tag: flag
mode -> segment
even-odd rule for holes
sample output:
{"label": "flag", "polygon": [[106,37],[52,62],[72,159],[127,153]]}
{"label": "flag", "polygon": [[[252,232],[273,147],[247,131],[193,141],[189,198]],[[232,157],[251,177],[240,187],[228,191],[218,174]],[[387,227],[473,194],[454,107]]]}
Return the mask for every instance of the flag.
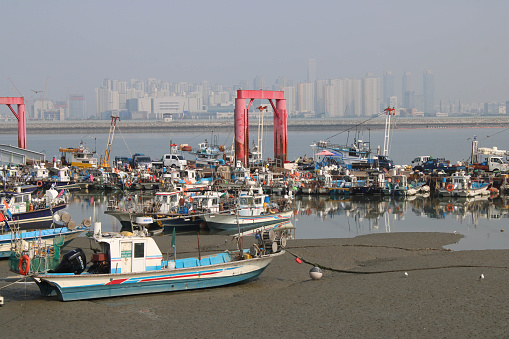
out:
{"label": "flag", "polygon": [[0,222],[5,220],[5,218],[2,212],[0,212]]}
{"label": "flag", "polygon": [[6,211],[10,219],[11,218],[12,220],[12,214],[10,210],[9,211],[9,207],[6,201],[4,201],[4,206],[5,204]]}
{"label": "flag", "polygon": [[[9,223],[8,225],[7,219],[4,219],[4,227],[5,231],[8,231],[10,228]],[[0,214],[1,216],[1,212]]]}
{"label": "flag", "polygon": [[176,235],[175,228],[174,226],[172,235],[171,246],[172,248],[176,248]]}

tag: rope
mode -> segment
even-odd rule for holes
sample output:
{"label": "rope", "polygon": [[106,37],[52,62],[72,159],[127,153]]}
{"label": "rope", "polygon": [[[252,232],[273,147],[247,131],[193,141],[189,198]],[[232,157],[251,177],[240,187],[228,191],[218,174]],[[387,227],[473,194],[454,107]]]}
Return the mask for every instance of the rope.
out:
{"label": "rope", "polygon": [[327,140],[328,140],[338,135],[351,130],[352,128],[357,127],[371,120],[381,117],[383,114],[384,113],[379,113],[379,115],[372,117],[366,120],[348,128],[333,135],[327,138],[324,139]]}
{"label": "rope", "polygon": [[132,156],[132,153],[129,148],[121,131],[119,126],[117,126],[119,132],[122,138],[123,139],[126,146],[130,155]]}
{"label": "rope", "polygon": [[[336,269],[322,265],[317,263],[313,263],[303,258],[298,256],[287,249],[284,250],[296,258],[301,258],[301,261],[307,264],[318,267],[323,270],[341,273],[356,274],[372,274],[393,273],[398,272],[419,271],[454,268],[490,268],[509,269],[509,267],[505,266],[479,265],[451,265],[430,267],[426,267],[406,269],[385,270],[379,271],[364,271],[344,270]],[[438,250],[451,251],[449,250],[428,248],[430,249],[412,249],[398,248],[411,251],[426,250]],[[387,246],[381,246],[361,245],[360,246],[375,247],[385,247]],[[344,245],[347,246],[359,246],[359,245]],[[397,247],[386,247],[388,248],[394,248],[398,249]],[[322,247],[320,246],[313,246],[316,247]],[[309,246],[305,247],[309,249]]]}
{"label": "rope", "polygon": [[23,276],[23,277],[7,285],[0,287],[0,290],[10,286],[19,282],[23,280],[26,280],[26,277],[28,277],[28,274],[27,276]]}

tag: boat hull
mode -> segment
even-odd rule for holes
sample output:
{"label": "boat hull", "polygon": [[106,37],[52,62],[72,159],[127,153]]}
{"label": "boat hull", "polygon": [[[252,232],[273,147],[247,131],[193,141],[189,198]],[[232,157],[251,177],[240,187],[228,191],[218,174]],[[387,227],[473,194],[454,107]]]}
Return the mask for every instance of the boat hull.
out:
{"label": "boat hull", "polygon": [[180,229],[186,228],[187,229],[191,229],[200,228],[200,224],[204,221],[197,216],[187,215],[166,215],[162,214],[140,213],[132,213],[121,211],[115,211],[105,211],[104,213],[108,215],[114,216],[121,224],[123,229],[131,229],[132,224],[131,220],[135,220],[136,217],[149,216],[153,218],[154,222],[147,226],[149,230],[154,230],[164,228],[170,228],[177,227]]}
{"label": "boat hull", "polygon": [[[235,230],[239,227],[257,227],[279,223],[289,220],[293,213],[292,211],[287,211],[278,213],[255,216],[237,216],[234,214],[223,214],[207,215],[203,217],[207,223],[207,225],[210,229],[225,230]],[[238,224],[236,223],[238,218]]]}
{"label": "boat hull", "polygon": [[25,230],[29,229],[40,228],[46,224],[51,225],[53,216],[54,213],[65,208],[68,205],[66,204],[55,205],[52,209],[47,208],[26,212],[17,213],[13,214],[13,224],[19,225],[20,229]]}
{"label": "boat hull", "polygon": [[38,275],[33,278],[44,295],[51,295],[56,294],[60,300],[67,301],[100,298],[188,290],[215,287],[249,281],[258,277],[270,263],[273,257],[285,252],[279,253],[256,258],[219,264],[177,269],[166,269],[133,273],[109,274],[83,274],[79,275],[69,274]]}

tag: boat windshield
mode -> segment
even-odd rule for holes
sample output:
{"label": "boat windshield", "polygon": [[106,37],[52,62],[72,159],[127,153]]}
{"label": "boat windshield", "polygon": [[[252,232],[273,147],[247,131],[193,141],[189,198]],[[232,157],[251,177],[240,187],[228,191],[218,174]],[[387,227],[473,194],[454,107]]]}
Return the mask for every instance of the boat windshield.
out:
{"label": "boat windshield", "polygon": [[240,205],[249,206],[255,205],[254,204],[254,202],[253,197],[241,197],[240,200]]}

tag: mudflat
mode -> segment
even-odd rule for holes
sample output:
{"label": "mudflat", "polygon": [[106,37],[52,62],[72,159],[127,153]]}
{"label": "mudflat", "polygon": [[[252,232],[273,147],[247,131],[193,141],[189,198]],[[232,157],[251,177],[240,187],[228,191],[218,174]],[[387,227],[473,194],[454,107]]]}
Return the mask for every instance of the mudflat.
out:
{"label": "mudflat", "polygon": [[[258,279],[248,283],[209,289],[67,302],[58,301],[55,297],[43,297],[34,283],[14,283],[0,280],[0,294],[6,301],[0,309],[0,322],[2,337],[8,338],[39,337],[168,337],[187,338],[276,337],[287,338],[322,337],[410,337],[414,338],[459,337],[508,337],[509,291],[509,268],[507,262],[509,250],[447,251],[443,246],[460,241],[462,235],[441,233],[394,233],[365,235],[350,239],[289,240],[286,254],[275,259]],[[200,236],[200,249],[202,254],[236,248],[230,236]],[[197,237],[193,235],[177,236],[178,257],[198,255]],[[84,248],[88,258],[91,253],[88,239],[82,237],[73,241],[63,252],[76,247]],[[314,265],[322,267],[323,277],[319,280],[311,280],[309,271]],[[171,237],[155,237],[164,254],[168,251]],[[6,259],[0,262],[0,277],[15,276],[8,270]],[[255,239],[246,237],[243,246],[248,247]],[[297,264],[296,256],[303,261]]]}

